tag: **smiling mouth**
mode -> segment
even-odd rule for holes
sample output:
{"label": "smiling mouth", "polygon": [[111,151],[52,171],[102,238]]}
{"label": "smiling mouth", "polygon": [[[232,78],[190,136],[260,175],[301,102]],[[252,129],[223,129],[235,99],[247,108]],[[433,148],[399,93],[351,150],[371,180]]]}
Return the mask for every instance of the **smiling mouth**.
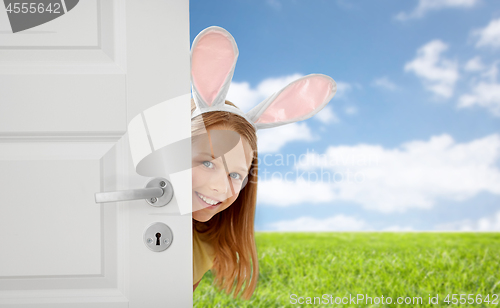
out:
{"label": "smiling mouth", "polygon": [[195,192],[198,197],[203,203],[207,205],[207,207],[213,208],[218,206],[222,202],[215,200],[213,200],[197,192]]}

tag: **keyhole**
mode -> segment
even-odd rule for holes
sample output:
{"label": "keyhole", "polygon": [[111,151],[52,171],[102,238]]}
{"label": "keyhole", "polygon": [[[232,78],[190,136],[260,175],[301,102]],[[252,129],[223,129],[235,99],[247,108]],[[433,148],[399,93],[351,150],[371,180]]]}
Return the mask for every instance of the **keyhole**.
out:
{"label": "keyhole", "polygon": [[157,241],[156,240],[156,245],[160,245],[160,241],[161,233],[156,233]]}

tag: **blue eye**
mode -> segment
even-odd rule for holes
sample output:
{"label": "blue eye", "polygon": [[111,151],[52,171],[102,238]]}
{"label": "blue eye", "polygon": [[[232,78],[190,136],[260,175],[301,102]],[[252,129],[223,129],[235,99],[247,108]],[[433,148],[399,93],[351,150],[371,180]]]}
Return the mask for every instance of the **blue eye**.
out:
{"label": "blue eye", "polygon": [[213,163],[209,161],[204,161],[203,164],[208,168],[213,168]]}
{"label": "blue eye", "polygon": [[230,173],[231,178],[236,179],[241,179],[241,175],[239,173],[233,172],[234,173]]}

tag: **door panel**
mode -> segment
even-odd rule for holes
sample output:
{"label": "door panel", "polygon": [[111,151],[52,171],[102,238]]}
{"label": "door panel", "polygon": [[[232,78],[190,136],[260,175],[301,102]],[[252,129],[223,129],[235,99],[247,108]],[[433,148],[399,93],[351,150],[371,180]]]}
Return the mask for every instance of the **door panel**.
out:
{"label": "door panel", "polygon": [[125,118],[127,113],[126,98],[126,80],[125,75],[90,74],[82,75],[50,74],[52,75],[40,74],[29,75],[25,74],[5,74],[0,76],[0,81],[2,89],[2,104],[0,104],[0,130],[3,134],[8,133],[19,135],[26,132],[48,134],[77,132],[84,136],[91,136],[96,133],[100,134],[114,132],[123,133],[126,129],[126,123]]}

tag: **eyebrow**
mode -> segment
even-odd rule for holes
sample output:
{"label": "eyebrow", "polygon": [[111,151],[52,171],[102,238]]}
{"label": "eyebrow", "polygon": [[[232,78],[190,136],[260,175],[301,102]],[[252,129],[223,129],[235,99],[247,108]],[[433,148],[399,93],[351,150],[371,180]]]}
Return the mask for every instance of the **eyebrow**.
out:
{"label": "eyebrow", "polygon": [[242,173],[247,173],[250,171],[246,169],[247,168],[241,167],[237,167],[237,170],[241,172]]}
{"label": "eyebrow", "polygon": [[214,158],[212,154],[208,152],[201,152],[196,155],[196,156],[200,155],[204,155],[209,156],[213,158]]}

